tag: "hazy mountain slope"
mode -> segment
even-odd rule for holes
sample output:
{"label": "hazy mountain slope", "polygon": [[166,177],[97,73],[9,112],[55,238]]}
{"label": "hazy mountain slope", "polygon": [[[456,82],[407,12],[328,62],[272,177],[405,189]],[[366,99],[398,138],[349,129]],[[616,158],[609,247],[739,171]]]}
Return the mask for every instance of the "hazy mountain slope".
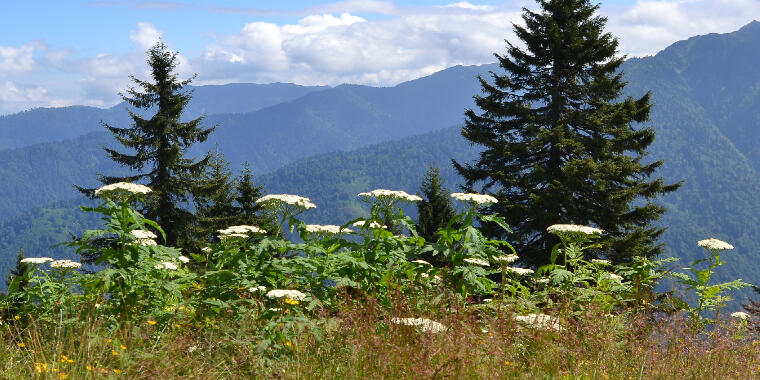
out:
{"label": "hazy mountain slope", "polygon": [[[101,124],[101,120],[116,126],[128,126],[130,122],[123,102],[108,109],[80,106],[54,108],[38,108],[11,115],[0,116],[0,149],[18,148],[38,143],[58,141],[77,137],[87,133],[104,130]],[[186,117],[196,117],[202,114],[235,113],[249,112],[284,102],[294,100],[311,92],[324,90],[329,87],[317,86],[301,86],[293,84],[275,83],[273,84],[236,84],[190,87],[193,91],[193,98],[186,110]]]}

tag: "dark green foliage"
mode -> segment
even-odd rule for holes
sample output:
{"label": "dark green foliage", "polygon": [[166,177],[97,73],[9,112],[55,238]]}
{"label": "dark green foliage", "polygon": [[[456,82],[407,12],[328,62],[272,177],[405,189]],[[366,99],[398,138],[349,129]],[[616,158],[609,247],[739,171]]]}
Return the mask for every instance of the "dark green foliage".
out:
{"label": "dark green foliage", "polygon": [[649,93],[637,99],[631,98],[619,99],[625,83],[619,69],[625,58],[617,56],[617,40],[603,29],[607,19],[594,15],[599,6],[591,6],[588,0],[541,0],[541,12],[524,11],[525,27],[514,25],[516,35],[525,45],[525,50],[508,42],[508,55],[497,57],[505,75],[492,74],[493,84],[480,77],[484,95],[475,97],[480,114],[470,109],[466,111],[466,124],[461,133],[465,138],[486,148],[474,164],[454,164],[467,181],[465,188],[470,191],[492,192],[500,201],[490,208],[504,217],[515,233],[509,237],[526,262],[534,265],[546,263],[557,238],[545,231],[548,226],[559,223],[569,223],[598,226],[605,230],[603,245],[597,252],[620,261],[638,255],[651,256],[661,252],[662,247],[657,241],[664,229],[651,225],[666,210],[651,201],[657,196],[677,189],[678,185],[665,185],[661,179],[649,181],[650,177],[663,162],[642,163],[647,148],[654,140],[654,130],[650,127],[635,129],[631,124],[648,121],[651,106]]}
{"label": "dark green foliage", "polygon": [[28,276],[32,268],[32,264],[24,263],[21,261],[25,258],[23,249],[19,249],[18,252],[15,267],[12,268],[8,275],[6,279],[6,286],[9,287],[14,280],[18,278],[18,282],[16,285],[16,290],[19,291],[23,290],[28,284]]}
{"label": "dark green foliage", "polygon": [[234,205],[235,199],[235,189],[231,178],[232,174],[228,163],[218,149],[210,152],[208,164],[205,170],[196,181],[194,202],[195,206],[195,224],[188,229],[190,235],[183,238],[183,246],[193,248],[194,252],[211,242],[216,242],[216,231],[238,223],[237,211]]}
{"label": "dark green foliage", "polygon": [[192,79],[179,81],[175,72],[177,64],[177,53],[169,50],[162,41],[148,50],[148,61],[154,83],[131,77],[138,87],[129,89],[123,99],[132,107],[145,111],[154,110],[155,114],[147,119],[130,110],[132,125],[129,129],[104,125],[127,150],[126,154],[110,148],[104,148],[112,160],[139,173],[123,177],[102,176],[101,181],[106,184],[122,181],[143,182],[153,190],[147,198],[143,212],[146,218],[157,221],[164,229],[167,245],[176,246],[183,231],[194,222],[194,215],[183,206],[191,201],[197,190],[197,178],[205,169],[209,155],[197,161],[184,157],[192,145],[206,140],[215,127],[201,128],[202,117],[184,122],[179,121],[192,95],[183,89]]}
{"label": "dark green foliage", "polygon": [[453,206],[450,193],[444,186],[444,181],[438,168],[431,164],[422,182],[418,193],[424,200],[417,203],[418,216],[417,227],[417,231],[419,235],[429,242],[437,241],[438,237],[435,233],[440,228],[446,227],[448,223],[456,213]]}
{"label": "dark green foliage", "polygon": [[256,226],[263,228],[269,231],[273,222],[263,214],[260,205],[255,201],[263,196],[264,185],[260,185],[256,186],[253,181],[253,174],[250,169],[248,162],[244,162],[242,171],[237,180],[235,186],[236,191],[235,206],[235,213],[238,224]]}

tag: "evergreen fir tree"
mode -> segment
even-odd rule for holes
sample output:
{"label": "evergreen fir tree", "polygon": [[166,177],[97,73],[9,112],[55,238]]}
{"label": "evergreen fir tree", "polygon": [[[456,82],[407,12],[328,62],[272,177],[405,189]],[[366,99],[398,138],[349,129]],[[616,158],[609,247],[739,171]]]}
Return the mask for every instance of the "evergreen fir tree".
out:
{"label": "evergreen fir tree", "polygon": [[234,205],[236,194],[229,164],[217,149],[209,154],[209,160],[206,168],[196,183],[196,193],[194,198],[196,223],[191,229],[193,233],[191,238],[184,242],[184,246],[193,248],[195,252],[210,242],[215,242],[217,238],[216,231],[239,223],[241,218]]}
{"label": "evergreen fir tree", "polygon": [[121,181],[142,182],[153,190],[147,198],[143,213],[147,218],[157,221],[166,233],[167,245],[176,246],[182,233],[194,222],[194,215],[184,207],[192,201],[198,190],[198,177],[204,170],[209,159],[208,155],[197,161],[186,157],[186,153],[193,144],[205,141],[216,126],[209,128],[200,127],[204,116],[185,122],[179,120],[192,96],[185,88],[195,77],[180,82],[175,71],[178,62],[177,53],[169,50],[163,42],[159,42],[147,51],[153,82],[144,81],[131,76],[132,81],[138,86],[129,88],[126,94],[120,94],[131,107],[154,113],[150,118],[146,118],[134,111],[128,111],[133,123],[130,128],[119,128],[103,123],[106,127],[127,150],[123,153],[113,149],[104,148],[112,160],[137,172],[133,175],[124,177],[101,176],[101,182],[108,184]]}
{"label": "evergreen fir tree", "polygon": [[421,184],[419,195],[424,199],[417,203],[418,214],[417,231],[419,235],[429,242],[437,241],[438,237],[435,234],[438,229],[446,227],[449,222],[456,214],[449,192],[444,188],[444,184],[438,168],[431,165],[428,170]]}
{"label": "evergreen fir tree", "polygon": [[[594,15],[599,5],[591,5],[588,0],[539,0],[540,11],[523,10],[524,27],[514,25],[515,35],[524,43],[525,49],[508,42],[507,56],[496,55],[505,75],[491,74],[493,84],[480,77],[483,94],[474,98],[482,113],[467,109],[462,135],[474,144],[482,145],[484,149],[476,162],[464,165],[454,162],[455,167],[466,180],[466,191],[490,192],[500,200],[490,210],[503,216],[514,231],[507,238],[512,242],[523,260],[531,264],[546,263],[556,238],[545,231],[548,226],[559,223],[569,223],[595,226],[606,230],[599,248],[591,253],[622,260],[635,255],[651,256],[660,253],[662,246],[657,241],[663,230],[651,224],[666,210],[652,201],[658,196],[677,189],[680,184],[665,185],[661,179],[648,179],[663,162],[642,163],[642,159],[656,135],[651,127],[634,128],[633,124],[648,121],[651,107],[649,93],[637,99],[620,97],[625,83],[619,68],[626,57],[617,55],[618,40],[604,30],[606,18]],[[491,234],[497,234],[497,228],[490,228]]]}
{"label": "evergreen fir tree", "polygon": [[11,284],[15,278],[21,278],[15,291],[20,291],[24,289],[28,284],[28,280],[26,278],[33,267],[29,263],[24,263],[21,261],[25,258],[23,249],[19,249],[17,256],[16,265],[10,271],[6,279],[6,287],[10,287]]}
{"label": "evergreen fir tree", "polygon": [[253,180],[253,175],[250,169],[249,163],[245,161],[240,175],[237,180],[236,187],[237,192],[236,205],[236,213],[238,216],[240,224],[253,225],[269,230],[271,229],[271,222],[262,214],[260,205],[255,201],[263,196],[263,185],[255,186]]}

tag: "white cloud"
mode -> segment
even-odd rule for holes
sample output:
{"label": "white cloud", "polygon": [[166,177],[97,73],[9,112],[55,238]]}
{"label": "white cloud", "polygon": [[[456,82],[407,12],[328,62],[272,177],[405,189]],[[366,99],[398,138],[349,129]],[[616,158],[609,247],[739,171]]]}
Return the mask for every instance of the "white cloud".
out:
{"label": "white cloud", "polygon": [[130,38],[138,47],[144,51],[148,49],[157,43],[161,37],[162,33],[151,24],[144,22],[139,22],[137,25],[137,29],[132,31],[130,34]]}
{"label": "white cloud", "polygon": [[0,46],[0,73],[9,72],[26,72],[31,70],[34,64],[34,47],[30,44],[28,44],[17,48],[11,47],[4,47]]}

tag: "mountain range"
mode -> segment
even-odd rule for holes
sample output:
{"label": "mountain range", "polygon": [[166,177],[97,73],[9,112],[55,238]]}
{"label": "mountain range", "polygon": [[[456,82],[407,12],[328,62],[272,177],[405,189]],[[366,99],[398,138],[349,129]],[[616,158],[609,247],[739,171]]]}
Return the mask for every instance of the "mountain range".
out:
{"label": "mountain range", "polygon": [[[497,64],[453,67],[426,77],[385,88],[351,85],[333,87],[306,87],[289,84],[240,84],[195,87],[187,118],[205,114],[205,123],[218,126],[209,141],[190,152],[197,156],[217,145],[236,170],[246,160],[268,192],[308,195],[319,207],[303,215],[308,222],[340,223],[367,211],[355,195],[359,192],[381,187],[415,192],[429,164],[438,166],[452,191],[461,180],[455,174],[449,160],[465,161],[477,156],[479,147],[469,145],[458,133],[465,109],[473,107],[473,96],[480,93],[479,75],[488,80],[490,71],[502,74]],[[760,283],[760,262],[753,257],[760,247],[760,149],[760,70],[756,70],[760,57],[760,22],[753,22],[733,33],[698,36],[676,43],[653,56],[625,60],[626,96],[639,97],[651,90],[654,106],[649,124],[656,129],[656,139],[650,149],[649,159],[666,161],[658,173],[668,183],[684,181],[680,190],[661,199],[668,211],[660,222],[668,228],[663,237],[667,256],[680,257],[682,267],[704,254],[695,241],[713,236],[734,244],[717,276],[718,280],[740,277],[749,282]],[[71,184],[96,185],[96,172],[112,174],[120,170],[107,160],[100,146],[114,144],[99,122],[128,126],[124,103],[108,109],[77,107],[32,110],[0,118],[0,174],[4,180],[0,190],[0,225],[6,233],[0,240],[0,270],[8,270],[20,245],[29,255],[51,254],[47,246],[96,223],[74,207],[85,201],[76,195]],[[62,257],[74,255],[61,246],[51,252]]]}

